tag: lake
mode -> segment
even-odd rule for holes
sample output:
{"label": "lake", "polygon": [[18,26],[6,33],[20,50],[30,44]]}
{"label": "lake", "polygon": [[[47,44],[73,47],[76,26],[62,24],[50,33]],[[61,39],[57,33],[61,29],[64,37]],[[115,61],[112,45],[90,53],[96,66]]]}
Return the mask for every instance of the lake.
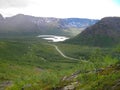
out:
{"label": "lake", "polygon": [[69,37],[63,36],[50,35],[40,35],[36,36],[39,37],[43,39],[48,40],[48,42],[57,42],[64,41],[68,39],[69,39]]}

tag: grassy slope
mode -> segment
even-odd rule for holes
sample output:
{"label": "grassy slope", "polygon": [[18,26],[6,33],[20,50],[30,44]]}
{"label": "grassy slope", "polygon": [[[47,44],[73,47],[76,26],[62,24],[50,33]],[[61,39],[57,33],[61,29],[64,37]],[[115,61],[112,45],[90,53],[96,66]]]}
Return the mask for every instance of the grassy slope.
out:
{"label": "grassy slope", "polygon": [[[88,60],[88,63],[82,63],[78,65],[81,65],[77,67],[79,67],[78,71],[82,72],[77,75],[77,79],[75,78],[74,78],[68,82],[68,80],[66,85],[66,83],[61,85],[61,87],[59,86],[58,86],[59,88],[66,86],[68,86],[75,82],[79,82],[79,84],[76,89],[78,90],[82,89],[87,90],[111,90],[113,87],[115,90],[119,90],[120,88],[118,84],[119,84],[120,76],[120,63],[114,64],[119,61],[120,61],[120,46],[118,45],[117,47],[111,48],[102,48],[94,47],[82,46],[76,45],[64,44],[60,44],[58,45],[64,53],[69,56],[82,59],[83,60]],[[93,68],[97,69],[94,72]],[[89,73],[85,73],[85,72],[89,72]],[[90,73],[91,71],[93,73]],[[64,80],[63,82],[65,82]]]}
{"label": "grassy slope", "polygon": [[[62,87],[63,84],[64,86],[64,82],[61,86],[61,79],[62,77],[71,75],[74,72],[80,70],[84,72],[89,70],[90,71],[95,69],[93,68],[104,68],[112,64],[115,64],[118,60],[120,50],[119,52],[119,46],[118,48],[111,51],[111,49],[93,48],[95,47],[89,48],[91,47],[82,47],[77,45],[61,44],[56,44],[66,55],[77,58],[83,59],[83,58],[80,57],[85,57],[84,59],[86,60],[91,62],[91,60],[94,64],[87,62],[89,63],[84,63],[79,61],[77,62],[73,60],[69,60],[65,59],[56,51],[54,47],[46,45],[43,41],[35,39],[31,38],[33,39],[12,39],[0,40],[0,88],[5,88],[6,86],[6,90],[20,90],[21,88],[25,88],[25,90],[50,90],[54,87]],[[87,83],[92,83],[88,86],[91,88],[96,87],[96,90],[98,90],[99,86],[97,86],[94,83],[99,81],[103,82],[104,81],[103,77],[107,77],[106,82],[106,83],[110,84],[109,83],[110,78],[114,76],[114,81],[118,79],[120,75],[119,71],[117,74],[111,74],[107,76],[106,75],[96,79],[96,75],[95,74],[91,75],[87,75],[87,76],[83,73],[80,74],[77,79],[81,84],[76,88],[85,88],[87,87]],[[83,77],[88,77],[88,81]],[[116,54],[112,58],[113,53]],[[6,84],[7,82],[11,82],[10,84]],[[102,87],[105,85],[104,83],[100,85],[104,85]],[[106,50],[106,52],[103,51]],[[98,74],[97,77],[99,76]],[[89,89],[84,89],[87,90]]]}
{"label": "grassy slope", "polygon": [[[76,66],[73,64],[77,62],[67,60],[62,57],[59,54],[54,48],[54,47],[49,46],[39,42],[40,41],[36,41],[22,40],[20,38],[19,42],[18,40],[4,40],[0,41],[0,79],[1,84],[4,81],[13,81],[12,86],[13,90],[16,90],[22,88],[24,85],[29,84],[37,84],[35,83],[42,85],[42,83],[49,86],[50,83],[50,88],[51,86],[58,82],[55,81],[57,80],[59,80],[60,77],[66,75],[64,74],[70,73],[74,70],[71,70]],[[55,80],[52,77],[54,76],[56,77]],[[42,87],[43,86],[39,86],[38,88]],[[47,82],[49,82],[49,83],[48,85]],[[68,69],[71,68],[70,70]],[[68,70],[63,70],[66,69]],[[44,89],[44,84],[43,87]],[[61,72],[62,70],[62,74]],[[49,79],[51,78],[51,80]]]}

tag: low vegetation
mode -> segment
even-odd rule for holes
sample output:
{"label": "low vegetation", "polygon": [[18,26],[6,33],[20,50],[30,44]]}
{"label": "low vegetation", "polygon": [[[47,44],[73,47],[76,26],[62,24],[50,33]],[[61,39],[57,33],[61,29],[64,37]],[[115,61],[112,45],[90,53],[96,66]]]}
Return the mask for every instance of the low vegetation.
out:
{"label": "low vegetation", "polygon": [[[47,45],[47,42],[33,38],[20,38],[14,39],[10,38],[12,39],[1,39],[0,42],[0,89],[3,90],[58,90],[68,88],[72,88],[76,90],[84,89],[85,90],[111,90],[111,88],[114,88],[114,90],[118,90],[120,89],[119,85],[120,75],[120,46],[118,45],[117,47],[111,48],[105,48],[93,47],[74,45],[58,43],[50,43],[52,44],[56,44],[61,51],[67,56],[79,59],[78,61],[66,59],[59,54],[53,46]],[[85,60],[86,62],[81,61],[81,60]]]}
{"label": "low vegetation", "polygon": [[71,39],[67,40],[66,42],[68,43],[82,45],[94,46],[101,47],[113,47],[119,44],[120,42],[120,28],[119,30],[120,24],[120,17],[106,17],[102,19],[95,24],[87,28],[82,32],[76,36]]}

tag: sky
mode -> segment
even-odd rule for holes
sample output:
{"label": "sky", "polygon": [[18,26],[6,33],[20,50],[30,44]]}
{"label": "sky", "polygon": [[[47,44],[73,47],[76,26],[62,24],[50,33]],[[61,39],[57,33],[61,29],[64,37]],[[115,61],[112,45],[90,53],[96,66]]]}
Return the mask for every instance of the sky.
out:
{"label": "sky", "polygon": [[119,16],[120,18],[120,0],[0,0],[0,13],[5,17],[9,17],[18,14],[22,14],[35,16],[42,17],[49,17],[66,18],[85,18],[96,19],[100,19],[104,17],[113,16]]}

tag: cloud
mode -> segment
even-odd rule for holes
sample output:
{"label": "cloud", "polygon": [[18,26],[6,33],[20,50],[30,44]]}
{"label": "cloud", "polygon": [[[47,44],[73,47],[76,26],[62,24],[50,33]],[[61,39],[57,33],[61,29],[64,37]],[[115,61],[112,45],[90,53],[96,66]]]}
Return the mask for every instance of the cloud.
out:
{"label": "cloud", "polygon": [[99,19],[107,16],[120,16],[120,6],[115,4],[117,3],[113,0],[0,0],[0,13],[2,13],[5,17],[7,16],[11,16],[20,13],[30,15],[36,16],[49,17],[54,17],[67,18],[72,17],[89,18],[95,18]]}
{"label": "cloud", "polygon": [[117,10],[120,10],[120,8],[116,6],[113,2],[113,0],[30,0],[32,1],[31,5],[32,6],[27,8],[29,8],[28,11],[25,12],[28,13],[32,11],[33,14],[39,16],[46,16],[46,17],[48,16],[53,17],[51,16],[56,17],[74,17],[91,18],[100,18],[108,16],[116,16],[120,15],[119,11]]}
{"label": "cloud", "polygon": [[0,8],[7,8],[16,7],[14,8],[19,7],[26,7],[27,6],[29,1],[27,0],[0,0]]}

